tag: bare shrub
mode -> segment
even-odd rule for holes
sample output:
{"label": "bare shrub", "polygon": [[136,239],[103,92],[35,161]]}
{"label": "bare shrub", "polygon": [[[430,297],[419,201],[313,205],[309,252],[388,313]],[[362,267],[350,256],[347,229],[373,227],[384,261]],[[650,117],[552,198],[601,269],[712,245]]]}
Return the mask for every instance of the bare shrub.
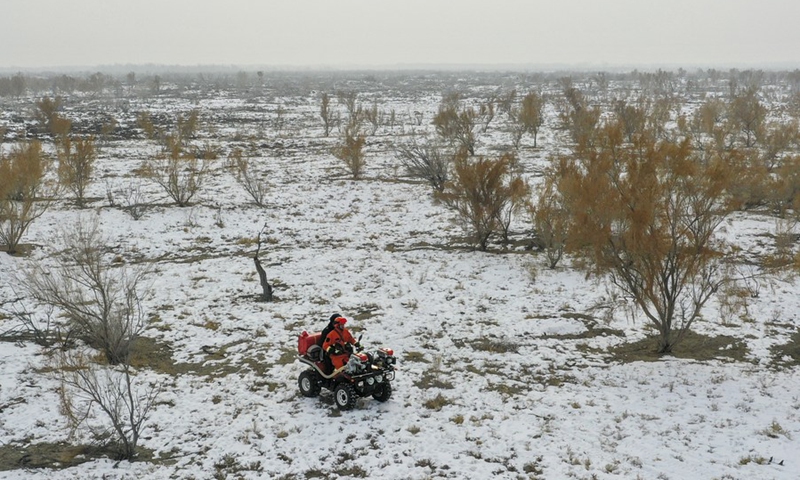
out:
{"label": "bare shrub", "polygon": [[162,154],[145,162],[143,169],[145,176],[151,179],[160,186],[179,207],[187,207],[203,185],[211,166],[211,160],[205,159],[199,159],[195,156],[185,152],[178,143],[173,143],[166,154]]}
{"label": "bare shrub", "polygon": [[265,200],[268,189],[267,183],[257,176],[251,168],[250,162],[241,149],[236,148],[229,154],[228,159],[229,163],[234,170],[237,181],[251,197],[256,205],[260,207],[265,207]]}
{"label": "bare shrub", "polygon": [[119,125],[118,121],[112,116],[108,115],[105,118],[100,128],[100,144],[104,147],[108,146],[110,142],[112,136],[115,130]]}
{"label": "bare shrub", "polygon": [[348,113],[348,115],[351,119],[357,116],[357,99],[358,93],[354,91],[345,90],[341,90],[337,92],[337,99],[339,104],[344,105]]}
{"label": "bare shrub", "polygon": [[764,182],[763,187],[764,198],[775,213],[781,216],[785,215],[788,210],[792,209],[796,212],[797,207],[800,206],[800,156],[793,156],[783,160],[772,175],[768,175],[765,171],[763,178]]}
{"label": "bare shrub", "polygon": [[68,345],[73,333],[71,329],[63,327],[54,317],[54,308],[50,306],[34,311],[29,310],[21,297],[10,301],[0,303],[0,318],[4,316],[11,321],[12,326],[0,333],[0,338],[8,340],[29,340],[43,347],[49,348],[57,344],[64,346]]}
{"label": "bare shrub", "polygon": [[509,242],[510,227],[515,217],[523,208],[530,194],[530,186],[520,177],[513,174],[511,167],[516,164],[517,158],[512,155],[508,155],[509,163],[509,168],[505,175],[505,180],[507,201],[502,206],[496,216],[498,228],[502,236],[503,242]]}
{"label": "bare shrub", "polygon": [[761,140],[760,139],[763,149],[762,162],[770,172],[781,163],[783,154],[791,150],[792,146],[797,144],[800,139],[800,129],[796,120],[786,123],[772,122],[766,125]]}
{"label": "bare shrub", "polygon": [[429,183],[434,190],[438,192],[442,192],[449,178],[449,174],[452,162],[450,156],[444,153],[441,147],[429,143],[421,145],[415,142],[411,145],[398,145],[395,150],[398,157],[410,176],[424,180]]}
{"label": "bare shrub", "polygon": [[360,113],[362,118],[370,125],[369,135],[375,135],[379,127],[383,125],[385,121],[385,113],[378,108],[377,102],[370,107],[361,109]]}
{"label": "bare shrub", "polygon": [[116,368],[100,365],[92,361],[89,355],[81,352],[70,352],[62,355],[60,359],[59,371],[61,383],[59,391],[62,413],[67,417],[73,432],[85,427],[95,439],[106,442],[115,448],[119,460],[133,460],[137,454],[136,449],[157,398],[163,390],[163,382],[143,386],[137,385],[135,373],[127,363],[118,364]]}
{"label": "bare shrub", "polygon": [[727,104],[721,99],[712,98],[707,100],[687,119],[684,115],[678,119],[678,126],[681,133],[691,140],[695,149],[702,151],[726,151],[733,148],[737,137],[736,125],[727,119]]}
{"label": "bare shrub", "polygon": [[493,92],[485,100],[480,102],[478,108],[478,118],[481,125],[481,132],[486,133],[491,123],[495,117],[496,111],[496,106],[498,102],[498,96],[497,92]]}
{"label": "bare shrub", "polygon": [[647,106],[646,102],[642,100],[632,105],[623,100],[619,100],[614,105],[613,110],[616,120],[623,128],[625,138],[628,142],[632,142],[635,136],[644,132],[647,125]]}
{"label": "bare shrub", "polygon": [[330,97],[328,93],[322,93],[321,98],[320,111],[320,115],[322,119],[323,123],[324,131],[324,136],[328,137],[331,129],[334,125],[335,119],[335,113],[330,103]]}
{"label": "bare shrub", "polygon": [[105,254],[105,245],[96,219],[89,220],[83,219],[62,234],[65,250],[56,259],[56,266],[47,270],[40,264],[33,265],[18,279],[29,295],[43,304],[56,307],[90,346],[102,351],[108,362],[114,364],[126,362],[134,343],[145,326],[146,318],[141,306],[141,301],[144,295],[144,280],[147,270],[113,266]]}
{"label": "bare shrub", "polygon": [[221,150],[219,146],[209,141],[205,141],[202,145],[197,146],[197,145],[191,147],[191,153],[195,158],[209,161],[212,160],[217,160],[221,154]]}
{"label": "bare shrub", "polygon": [[7,157],[0,154],[0,223],[0,241],[6,245],[6,251],[10,254],[16,253],[19,243],[29,226],[46,211],[57,195],[58,186],[46,179],[47,172],[51,167],[51,163],[42,153],[41,145],[37,140],[15,147]]}
{"label": "bare shrub", "polygon": [[728,189],[730,196],[731,205],[738,209],[748,209],[763,206],[770,202],[777,206],[784,203],[782,192],[780,175],[773,179],[766,167],[761,163],[757,154],[754,150],[742,151],[730,150],[711,156],[726,161],[732,174],[736,177],[737,181],[731,183]]}
{"label": "bare shrub", "polygon": [[138,220],[143,217],[148,206],[140,181],[132,180],[123,183],[122,186],[116,186],[109,184],[106,185],[106,195],[109,202],[110,206],[119,208],[129,214],[133,220]]}

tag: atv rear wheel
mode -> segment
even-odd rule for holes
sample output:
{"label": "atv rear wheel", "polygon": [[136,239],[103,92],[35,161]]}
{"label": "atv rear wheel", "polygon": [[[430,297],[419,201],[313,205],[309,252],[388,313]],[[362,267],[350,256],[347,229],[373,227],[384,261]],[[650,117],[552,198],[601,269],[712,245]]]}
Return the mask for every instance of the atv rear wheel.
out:
{"label": "atv rear wheel", "polygon": [[310,369],[302,372],[299,377],[298,382],[299,389],[301,394],[306,397],[315,397],[320,394],[321,387],[317,379],[317,373]]}
{"label": "atv rear wheel", "polygon": [[385,381],[380,388],[375,391],[372,396],[376,400],[380,402],[386,402],[390,398],[392,393],[392,389],[391,384],[387,381]]}
{"label": "atv rear wheel", "polygon": [[353,386],[348,383],[339,383],[334,390],[334,399],[337,406],[340,410],[350,410],[356,405],[357,395]]}

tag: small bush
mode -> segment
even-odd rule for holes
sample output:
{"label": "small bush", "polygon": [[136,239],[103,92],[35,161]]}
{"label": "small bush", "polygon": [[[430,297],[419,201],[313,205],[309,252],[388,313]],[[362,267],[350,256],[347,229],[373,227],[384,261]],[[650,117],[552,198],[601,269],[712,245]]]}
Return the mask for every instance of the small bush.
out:
{"label": "small bush", "polygon": [[164,189],[164,190],[177,205],[181,207],[187,206],[199,191],[206,179],[211,166],[211,159],[198,159],[193,155],[186,154],[180,145],[173,143],[169,149],[167,155],[163,154],[145,162],[143,170],[144,174]]}
{"label": "small bush", "polygon": [[453,403],[451,400],[439,393],[436,397],[425,401],[423,404],[424,407],[431,410],[438,411],[442,410],[442,408]]}
{"label": "small bush", "polygon": [[365,154],[363,148],[366,142],[364,135],[356,134],[351,133],[350,129],[347,129],[341,144],[333,149],[333,155],[337,158],[344,162],[352,177],[356,180],[360,178],[366,165],[365,158]]}

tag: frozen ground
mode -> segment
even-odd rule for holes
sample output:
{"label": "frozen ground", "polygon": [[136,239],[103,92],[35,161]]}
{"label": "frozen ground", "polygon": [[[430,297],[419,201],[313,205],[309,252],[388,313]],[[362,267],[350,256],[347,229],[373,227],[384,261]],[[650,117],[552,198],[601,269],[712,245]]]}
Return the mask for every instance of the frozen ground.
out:
{"label": "frozen ground", "polygon": [[[747,316],[721,322],[718,304],[710,303],[695,330],[707,336],[731,335],[745,343],[748,354],[737,361],[723,354],[709,360],[666,357],[653,361],[622,361],[607,353],[611,347],[645,338],[650,332],[644,322],[621,311],[603,314],[609,293],[604,283],[571,268],[569,259],[553,271],[544,267],[544,259],[527,250],[478,252],[466,248],[454,215],[435,202],[424,184],[396,180],[397,163],[386,147],[393,133],[384,130],[371,140],[366,178],[355,182],[326,150],[336,139],[321,139],[312,101],[303,96],[291,103],[285,132],[271,132],[259,164],[271,186],[267,208],[254,207],[221,160],[195,207],[172,207],[154,185],[144,184],[151,207],[138,222],[104,200],[106,183],[140,181],[130,174],[155,147],[145,140],[112,141],[98,160],[103,179],[93,183],[91,208],[80,211],[64,201],[34,223],[25,240],[37,246],[28,258],[0,254],[0,299],[11,299],[10,278],[31,262],[51,262],[58,231],[83,215],[97,215],[113,253],[128,263],[155,260],[146,308],[152,321],[144,336],[166,346],[174,363],[196,365],[175,376],[142,366],[135,377],[138,385],[167,381],[140,443],[153,459],[133,462],[98,459],[60,470],[23,468],[0,471],[0,478],[43,479],[379,478],[384,479],[483,478],[602,479],[800,479],[800,378],[797,367],[779,368],[770,347],[788,342],[800,324],[796,280],[782,277],[762,286],[749,302]],[[329,393],[313,400],[299,396],[295,380],[304,367],[293,359],[297,335],[304,330],[319,330],[333,311],[346,315],[367,346],[392,346],[400,359],[393,397],[387,404],[361,399],[354,411],[338,412]],[[67,423],[60,413],[56,377],[46,373],[48,355],[33,344],[1,342],[0,353],[0,446],[41,444],[68,440]],[[752,254],[771,247],[762,236],[775,229],[774,221],[756,214],[738,214],[727,221],[725,233]],[[259,303],[252,240],[266,223],[269,241],[261,257],[276,289],[276,302]],[[201,101],[202,115],[242,107],[234,100]],[[520,156],[528,173],[537,171],[544,153],[526,146]],[[540,140],[547,150],[558,142],[551,128]],[[502,132],[483,136],[485,149],[502,140]],[[413,108],[434,110],[436,98]],[[226,136],[224,123],[216,126],[216,135]],[[89,442],[79,435],[72,443]]]}

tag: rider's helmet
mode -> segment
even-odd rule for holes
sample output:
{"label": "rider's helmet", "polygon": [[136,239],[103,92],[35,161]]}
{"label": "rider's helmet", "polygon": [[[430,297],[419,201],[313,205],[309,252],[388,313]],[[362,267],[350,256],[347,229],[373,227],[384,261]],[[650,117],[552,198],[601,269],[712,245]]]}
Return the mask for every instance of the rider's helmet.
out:
{"label": "rider's helmet", "polygon": [[339,327],[345,327],[343,326],[347,323],[347,319],[345,317],[341,317],[341,316],[334,319],[334,324]]}

